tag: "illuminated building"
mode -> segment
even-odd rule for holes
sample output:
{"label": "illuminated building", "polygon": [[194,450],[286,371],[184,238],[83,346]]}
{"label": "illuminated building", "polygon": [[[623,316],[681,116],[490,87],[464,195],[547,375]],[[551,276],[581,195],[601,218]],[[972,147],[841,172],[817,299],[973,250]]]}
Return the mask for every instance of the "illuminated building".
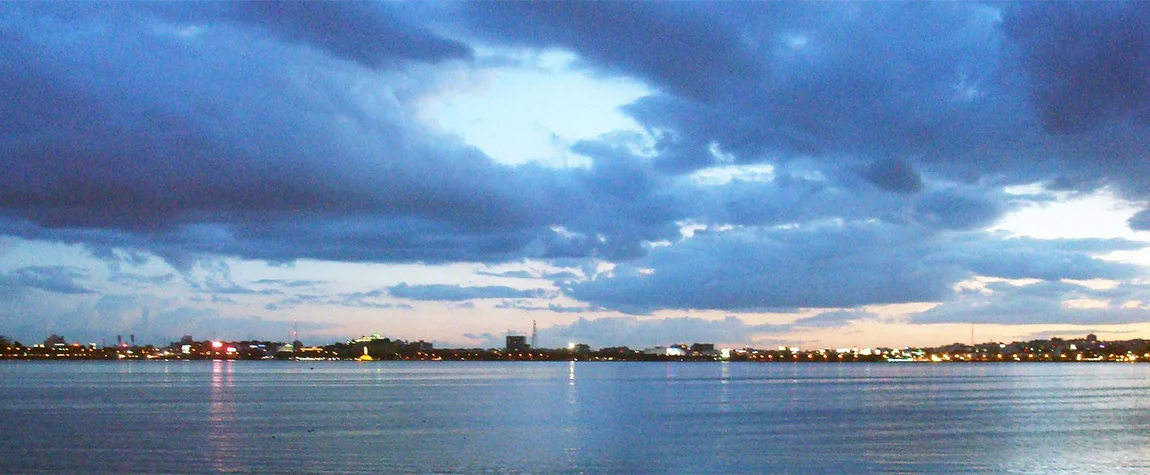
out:
{"label": "illuminated building", "polygon": [[526,336],[514,335],[508,335],[506,338],[505,350],[509,352],[518,352],[527,351],[529,347]]}

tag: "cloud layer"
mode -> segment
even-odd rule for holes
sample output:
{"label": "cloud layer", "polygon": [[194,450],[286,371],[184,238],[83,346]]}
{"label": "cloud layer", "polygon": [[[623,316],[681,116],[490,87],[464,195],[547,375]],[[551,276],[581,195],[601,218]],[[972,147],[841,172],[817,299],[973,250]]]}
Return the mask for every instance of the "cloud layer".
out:
{"label": "cloud layer", "polygon": [[[1099,256],[1142,246],[1125,240],[1032,240],[986,231],[1008,213],[1039,197],[1007,193],[1009,185],[1040,185],[1047,191],[1091,193],[1104,187],[1133,202],[1150,201],[1150,174],[1145,137],[1150,136],[1150,8],[1143,2],[987,4],[971,3],[662,3],[632,2],[409,4],[264,2],[249,4],[6,4],[0,7],[0,208],[0,234],[36,241],[81,244],[107,262],[143,262],[154,254],[184,277],[219,259],[258,260],[279,264],[305,260],[374,263],[545,263],[587,271],[550,279],[559,292],[589,307],[641,314],[663,309],[855,308],[864,305],[954,300],[956,283],[978,276],[1041,280],[1054,286],[1063,279],[1135,279],[1143,269]],[[566,151],[587,159],[584,167],[504,164],[426,121],[425,101],[457,90],[461,83],[511,64],[527,67],[553,49],[574,55],[570,71],[650,85],[651,94],[621,108],[640,129],[585,138]],[[449,302],[483,299],[549,299],[557,294],[499,286],[400,283],[386,290],[395,299]],[[254,288],[235,284],[226,273],[192,286],[215,295],[286,294],[269,309],[321,302],[396,305],[302,290],[308,283],[266,281]],[[0,288],[76,295],[90,292],[81,269],[35,266],[0,273]],[[143,288],[171,283],[173,273],[118,273],[112,281]],[[948,305],[920,321],[948,321],[973,312]],[[1137,308],[1114,317],[1127,323],[1148,321]],[[1100,323],[1103,317],[1063,312],[1064,320]],[[1133,229],[1150,229],[1146,209],[1129,220]],[[585,308],[523,301],[515,308]],[[1044,294],[1053,309],[1064,295]]]}

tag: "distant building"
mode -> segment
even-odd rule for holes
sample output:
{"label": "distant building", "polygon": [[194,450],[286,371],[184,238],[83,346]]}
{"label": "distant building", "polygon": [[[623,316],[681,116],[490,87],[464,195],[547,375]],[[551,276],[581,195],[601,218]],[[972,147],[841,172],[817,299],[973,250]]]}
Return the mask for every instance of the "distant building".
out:
{"label": "distant building", "polygon": [[377,332],[367,336],[363,336],[357,339],[353,340],[353,342],[361,343],[372,342],[386,339],[379,333]]}
{"label": "distant building", "polygon": [[506,342],[505,349],[509,352],[520,352],[529,350],[530,348],[527,342],[527,336],[511,335],[506,336]]}
{"label": "distant building", "polygon": [[66,342],[65,338],[59,335],[53,333],[44,340],[44,347],[50,348],[54,346],[65,346]]}
{"label": "distant building", "polygon": [[691,353],[696,355],[711,356],[718,354],[713,343],[693,343],[690,348]]}

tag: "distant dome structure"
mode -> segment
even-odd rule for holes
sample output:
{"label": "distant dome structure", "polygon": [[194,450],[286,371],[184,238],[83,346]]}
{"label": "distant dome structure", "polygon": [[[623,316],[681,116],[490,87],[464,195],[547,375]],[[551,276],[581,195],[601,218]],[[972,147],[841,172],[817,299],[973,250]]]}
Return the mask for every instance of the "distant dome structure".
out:
{"label": "distant dome structure", "polygon": [[368,354],[368,350],[367,346],[364,346],[363,351],[363,355],[357,358],[359,362],[360,361],[373,361],[373,358]]}

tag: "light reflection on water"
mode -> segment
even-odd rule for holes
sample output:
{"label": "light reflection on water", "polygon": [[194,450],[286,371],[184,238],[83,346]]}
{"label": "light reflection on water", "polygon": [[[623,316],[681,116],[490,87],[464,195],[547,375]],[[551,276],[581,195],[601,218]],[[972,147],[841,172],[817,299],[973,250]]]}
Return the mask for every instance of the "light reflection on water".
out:
{"label": "light reflection on water", "polygon": [[1079,364],[923,365],[685,363],[315,363],[218,361],[214,362],[0,363],[0,419],[10,435],[0,437],[0,472],[362,472],[695,473],[699,472],[774,473],[1150,473],[1150,365]]}
{"label": "light reflection on water", "polygon": [[581,436],[579,432],[581,426],[578,422],[580,418],[580,402],[578,398],[576,383],[576,361],[570,361],[567,365],[567,378],[566,403],[565,408],[566,420],[562,430],[564,441],[562,445],[565,453],[565,461],[568,466],[577,466],[579,461]]}
{"label": "light reflection on water", "polygon": [[238,470],[235,466],[235,447],[240,443],[237,439],[239,435],[235,428],[236,423],[235,408],[232,392],[233,379],[232,374],[234,361],[211,361],[211,381],[210,402],[208,414],[208,440],[211,448],[210,458],[216,472],[233,472]]}

